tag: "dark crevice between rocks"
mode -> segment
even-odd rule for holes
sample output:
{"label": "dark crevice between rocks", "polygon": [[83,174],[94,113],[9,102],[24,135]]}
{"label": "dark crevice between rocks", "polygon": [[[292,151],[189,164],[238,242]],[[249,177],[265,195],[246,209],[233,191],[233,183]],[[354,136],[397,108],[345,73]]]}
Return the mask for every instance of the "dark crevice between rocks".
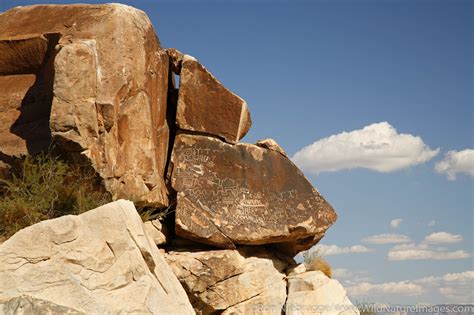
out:
{"label": "dark crevice between rocks", "polygon": [[221,141],[227,144],[228,144],[232,145],[233,144],[227,141],[222,137],[218,136],[217,135],[201,131],[194,131],[178,128],[177,129],[177,135],[184,134],[190,135],[203,136],[213,138]]}
{"label": "dark crevice between rocks", "polygon": [[171,184],[171,181],[173,166],[171,159],[177,127],[176,126],[176,115],[178,96],[179,91],[176,87],[173,73],[170,66],[168,73],[168,86],[166,110],[166,119],[169,129],[168,149],[167,154],[164,177],[166,186],[168,191],[169,202],[171,211],[164,217],[163,224],[167,227],[170,234],[170,238],[174,239],[176,235],[175,228],[175,214],[177,195]]}

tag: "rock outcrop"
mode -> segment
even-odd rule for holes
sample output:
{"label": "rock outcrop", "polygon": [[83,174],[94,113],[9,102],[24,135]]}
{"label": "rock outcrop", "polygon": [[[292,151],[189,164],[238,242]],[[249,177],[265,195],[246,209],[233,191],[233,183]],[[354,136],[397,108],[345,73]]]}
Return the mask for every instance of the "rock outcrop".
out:
{"label": "rock outcrop", "polygon": [[176,123],[179,128],[190,131],[200,132],[217,136],[230,143],[236,143],[247,133],[251,125],[251,119],[247,104],[244,100],[227,89],[203,66],[193,56],[185,55],[174,49],[168,51],[171,61],[171,69],[180,74],[179,91],[177,106]]}
{"label": "rock outcrop", "polygon": [[[317,243],[337,218],[335,211],[290,160],[284,150],[275,140],[267,139],[251,144],[239,142],[251,128],[251,118],[247,103],[225,87],[196,59],[175,49],[163,50],[146,13],[121,4],[99,5],[39,5],[15,8],[0,14],[0,176],[7,176],[9,166],[19,163],[23,156],[52,150],[70,163],[85,165],[94,171],[114,200],[124,198],[132,200],[149,212],[149,217],[165,219],[142,223],[132,203],[122,199],[77,216],[67,216],[42,222],[20,231],[0,246],[0,313],[38,312],[79,314],[102,313],[209,314],[313,314],[357,314],[341,285],[318,271],[306,271],[303,266],[292,269],[296,263],[291,257]],[[179,87],[175,86],[174,75],[179,75]]]}
{"label": "rock outcrop", "polygon": [[[284,271],[286,264],[275,256],[261,249],[245,247],[238,250],[221,250],[188,252],[182,251],[171,251],[165,257],[174,272],[187,292],[197,312],[203,314],[210,314],[216,312],[222,312],[222,314],[281,314],[286,298],[286,284]],[[264,307],[267,312],[261,312]]]}
{"label": "rock outcrop", "polygon": [[50,314],[60,314],[81,315],[85,315],[86,313],[78,311],[74,309],[60,305],[54,303],[46,300],[37,299],[27,295],[22,295],[4,300],[0,299],[0,314],[7,315],[28,315],[39,314],[43,315]]}
{"label": "rock outcrop", "polygon": [[153,27],[145,13],[134,8],[118,4],[101,5],[39,5],[15,8],[0,14],[0,84],[2,91],[0,98],[0,159],[6,160],[48,149],[52,142],[73,160],[85,161],[93,167],[102,178],[105,186],[115,199],[126,196],[146,205],[168,206],[168,193],[164,181],[169,135],[166,112],[169,61],[156,36]]}
{"label": "rock outcrop", "polygon": [[[276,151],[249,144],[230,145],[211,137],[181,134],[176,137],[172,157],[173,168],[172,179],[172,186],[177,192],[176,231],[178,235],[216,246],[235,249],[235,244],[260,245],[260,244],[289,242],[299,240],[314,239],[315,234],[320,238],[326,229],[335,221],[336,215],[333,209],[313,187],[289,159]],[[308,243],[309,248],[319,239],[317,239]]]}
{"label": "rock outcrop", "polygon": [[322,271],[306,271],[304,265],[300,265],[291,272],[287,278],[288,284],[288,295],[286,303],[285,314],[294,315],[317,314],[340,315],[338,314],[351,315],[358,315],[359,311],[350,301],[347,296],[346,292],[340,283],[336,280],[328,278]]}
{"label": "rock outcrop", "polygon": [[9,300],[22,296],[42,300],[83,313],[120,313],[191,314],[193,311],[185,292],[151,239],[145,234],[142,222],[132,203],[128,201],[120,200],[76,216],[66,216],[51,220],[41,222],[20,231],[0,246],[0,300]]}

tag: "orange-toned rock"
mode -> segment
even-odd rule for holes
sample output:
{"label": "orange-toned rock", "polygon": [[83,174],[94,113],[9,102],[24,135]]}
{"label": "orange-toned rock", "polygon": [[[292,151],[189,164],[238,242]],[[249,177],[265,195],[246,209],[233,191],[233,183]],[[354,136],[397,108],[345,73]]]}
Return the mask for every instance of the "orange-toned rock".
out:
{"label": "orange-toned rock", "polygon": [[172,185],[177,192],[176,225],[177,235],[219,247],[234,248],[236,244],[256,245],[274,243],[281,244],[285,252],[293,254],[303,249],[307,249],[318,241],[336,220],[336,213],[291,161],[279,152],[249,144],[231,145],[211,137],[181,134],[176,137],[172,157],[173,168]]}
{"label": "orange-toned rock", "polygon": [[180,73],[179,92],[177,108],[176,122],[178,127],[185,130],[200,132],[216,136],[230,143],[236,143],[247,133],[251,125],[251,119],[247,104],[244,100],[227,89],[203,66],[193,57],[188,55],[184,55],[175,49],[168,49],[173,71]]}
{"label": "orange-toned rock", "polygon": [[[0,14],[0,98],[0,158],[29,154],[49,147],[51,140],[73,160],[85,160],[96,170],[115,199],[122,197],[132,198],[140,203],[161,206],[169,205],[164,178],[169,136],[169,128],[166,121],[166,111],[169,63],[167,54],[161,48],[150,21],[144,12],[125,5],[115,4],[101,5],[39,5],[15,8]],[[58,34],[52,38],[51,33]]]}

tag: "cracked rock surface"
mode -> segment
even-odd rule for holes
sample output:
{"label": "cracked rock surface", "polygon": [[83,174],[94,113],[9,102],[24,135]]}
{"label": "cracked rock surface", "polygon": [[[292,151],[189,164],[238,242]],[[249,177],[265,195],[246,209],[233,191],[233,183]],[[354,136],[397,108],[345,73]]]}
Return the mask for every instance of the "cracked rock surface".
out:
{"label": "cracked rock surface", "polygon": [[185,292],[150,237],[146,236],[141,219],[135,209],[132,202],[120,200],[76,216],[66,216],[41,222],[24,229],[17,233],[0,246],[0,301],[7,300],[26,295],[34,299],[44,300],[76,311],[90,314],[121,313],[192,314],[193,310]]}
{"label": "cracked rock surface", "polygon": [[187,292],[197,312],[201,314],[210,314],[214,312],[224,312],[221,314],[281,314],[286,297],[286,284],[284,270],[286,264],[278,258],[259,248],[244,247],[237,250],[218,250],[189,252],[183,251],[171,251],[164,256]]}
{"label": "cracked rock surface", "polygon": [[306,315],[315,314],[316,310],[325,315],[359,315],[359,310],[350,301],[345,290],[340,283],[336,280],[328,278],[322,271],[306,271],[304,265],[300,265],[287,277],[288,285],[288,295],[286,305],[285,314],[292,315]]}
{"label": "cracked rock surface", "polygon": [[115,199],[124,198],[132,199],[142,204],[161,206],[168,206],[168,193],[164,180],[169,137],[169,129],[166,119],[166,114],[169,64],[167,55],[161,47],[150,20],[143,11],[122,4],[79,5],[40,5],[17,7],[0,14],[0,159],[10,159],[48,149],[51,143],[73,162],[81,161],[91,166],[102,179],[106,188]]}
{"label": "cracked rock surface", "polygon": [[235,248],[235,244],[256,245],[275,243],[281,244],[281,250],[293,255],[312,246],[323,236],[325,231],[335,222],[337,216],[334,210],[289,159],[276,150],[264,148],[254,145],[242,143],[231,145],[212,137],[181,134],[176,137],[172,157],[173,170],[172,175],[172,186],[177,191],[176,230],[177,235],[219,247]]}

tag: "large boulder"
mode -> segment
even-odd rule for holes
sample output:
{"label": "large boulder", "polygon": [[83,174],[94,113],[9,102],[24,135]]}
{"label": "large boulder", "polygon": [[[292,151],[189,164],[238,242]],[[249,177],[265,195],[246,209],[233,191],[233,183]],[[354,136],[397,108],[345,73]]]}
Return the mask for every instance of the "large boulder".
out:
{"label": "large boulder", "polygon": [[115,199],[127,197],[148,205],[167,206],[169,202],[164,178],[169,138],[169,129],[166,119],[169,62],[167,54],[161,48],[150,21],[144,12],[122,4],[82,5],[41,5],[17,7],[0,14],[0,84],[2,91],[0,98],[0,159],[9,163],[10,159],[48,149],[53,140],[56,147],[75,161],[84,161],[96,170]]}
{"label": "large boulder", "polygon": [[24,301],[24,296],[49,302],[50,304],[89,314],[121,313],[192,314],[193,310],[185,292],[150,237],[146,236],[141,219],[130,201],[119,200],[77,216],[66,216],[41,222],[18,232],[0,246],[0,301],[10,300]]}
{"label": "large boulder", "polygon": [[281,314],[286,298],[286,284],[284,270],[286,266],[285,262],[271,254],[259,248],[244,247],[238,250],[216,250],[191,252],[182,250],[169,252],[165,257],[174,272],[187,292],[197,313],[204,314],[209,314],[217,312],[224,314]]}
{"label": "large boulder", "polygon": [[180,134],[176,137],[172,157],[173,170],[172,175],[172,186],[177,191],[176,230],[177,235],[215,246],[226,248],[235,248],[235,244],[258,245],[272,243],[282,244],[282,248],[289,254],[294,254],[315,244],[336,219],[335,211],[309,182],[293,163],[280,152],[250,144],[241,144],[231,145],[214,138],[204,136]]}
{"label": "large boulder", "polygon": [[288,284],[288,295],[286,303],[285,314],[292,315],[320,314],[335,315],[360,315],[356,306],[354,306],[348,298],[345,290],[340,283],[336,280],[328,278],[322,271],[306,271],[304,265],[300,265],[291,272],[287,278]]}
{"label": "large boulder", "polygon": [[179,89],[179,93],[177,105],[176,122],[177,126],[182,129],[195,132],[201,132],[217,136],[226,141],[231,143],[235,143],[247,133],[251,125],[251,119],[247,104],[244,100],[227,89],[203,66],[193,57],[188,55],[184,55],[175,49],[168,49],[167,51],[170,58],[171,69],[180,74]]}

